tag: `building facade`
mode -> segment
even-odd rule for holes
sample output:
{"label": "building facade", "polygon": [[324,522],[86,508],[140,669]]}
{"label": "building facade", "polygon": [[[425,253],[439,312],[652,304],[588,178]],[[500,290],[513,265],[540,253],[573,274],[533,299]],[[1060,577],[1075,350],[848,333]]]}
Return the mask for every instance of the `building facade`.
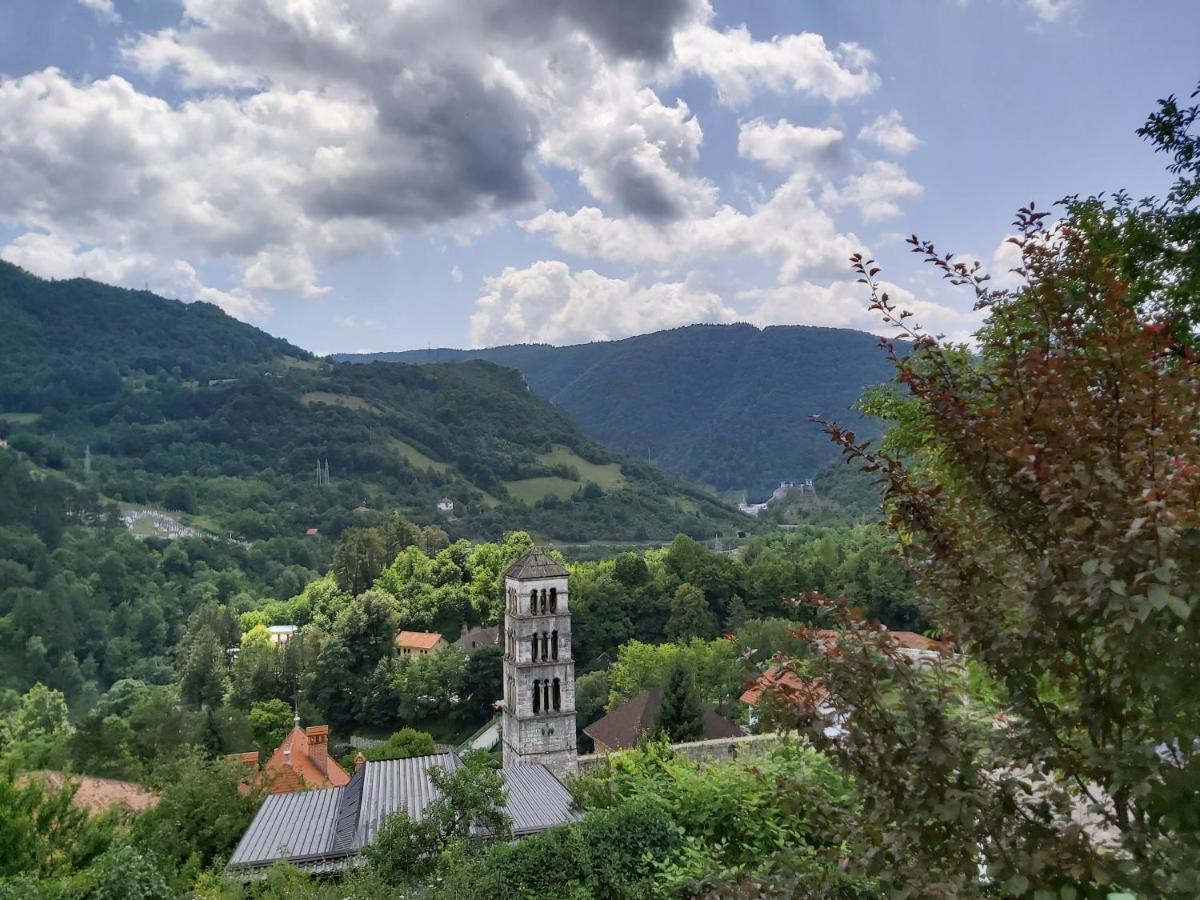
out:
{"label": "building facade", "polygon": [[534,547],[505,571],[505,598],[502,721],[503,767],[543,764],[559,778],[577,772],[575,685],[567,570],[543,551]]}

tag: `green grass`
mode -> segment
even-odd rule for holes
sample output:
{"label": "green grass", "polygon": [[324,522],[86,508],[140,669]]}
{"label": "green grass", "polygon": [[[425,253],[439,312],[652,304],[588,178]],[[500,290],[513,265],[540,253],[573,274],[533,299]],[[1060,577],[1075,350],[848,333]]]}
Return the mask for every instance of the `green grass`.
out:
{"label": "green grass", "polygon": [[448,471],[449,466],[445,463],[433,459],[422,452],[415,447],[397,438],[389,438],[388,445],[415,468],[429,469],[441,473]]}
{"label": "green grass", "polygon": [[6,412],[0,411],[0,419],[13,424],[31,424],[37,421],[41,417],[41,413],[27,412]]}
{"label": "green grass", "polygon": [[619,463],[600,464],[589,462],[567,447],[556,443],[551,452],[539,455],[539,460],[548,465],[566,465],[576,469],[582,481],[592,481],[606,491],[618,489],[625,484]]}
{"label": "green grass", "polygon": [[300,401],[306,405],[311,405],[316,403],[339,406],[366,411],[375,411],[375,407],[363,398],[352,395],[317,391],[319,392],[308,392],[301,395]]}
{"label": "green grass", "polygon": [[520,502],[530,505],[542,499],[548,494],[552,494],[562,499],[567,499],[580,487],[580,483],[556,476],[548,476],[504,482],[506,487],[511,495]]}

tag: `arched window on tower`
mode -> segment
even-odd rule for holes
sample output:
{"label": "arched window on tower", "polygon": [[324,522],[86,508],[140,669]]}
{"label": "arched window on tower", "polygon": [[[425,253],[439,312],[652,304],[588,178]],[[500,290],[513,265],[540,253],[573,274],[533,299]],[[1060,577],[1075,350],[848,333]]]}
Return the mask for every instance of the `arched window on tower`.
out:
{"label": "arched window on tower", "polygon": [[530,636],[530,661],[536,661],[538,657],[538,637],[536,633]]}
{"label": "arched window on tower", "polygon": [[543,588],[541,591],[541,612],[545,615],[548,611],[548,597],[547,590]]}
{"label": "arched window on tower", "polygon": [[561,707],[561,699],[560,678],[553,678],[552,695],[553,710],[559,711]]}
{"label": "arched window on tower", "polygon": [[543,697],[543,706],[547,713],[550,709],[551,697],[551,686],[550,679],[544,679],[542,682],[544,696]]}
{"label": "arched window on tower", "polygon": [[541,681],[536,679],[533,681],[532,698],[532,710],[535,715],[539,713],[541,708],[541,701],[542,697],[541,690]]}
{"label": "arched window on tower", "polygon": [[549,653],[548,634],[544,631],[541,636],[541,659],[544,661],[549,659]]}
{"label": "arched window on tower", "polygon": [[551,633],[551,657],[553,660],[557,660],[559,655],[558,634],[557,629]]}
{"label": "arched window on tower", "polygon": [[549,591],[549,608],[551,613],[557,612],[557,588],[552,587]]}

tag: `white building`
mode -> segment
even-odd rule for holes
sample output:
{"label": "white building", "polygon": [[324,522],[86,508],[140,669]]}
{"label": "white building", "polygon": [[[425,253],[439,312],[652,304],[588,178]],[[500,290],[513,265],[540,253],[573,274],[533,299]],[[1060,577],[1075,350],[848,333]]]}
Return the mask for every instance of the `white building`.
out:
{"label": "white building", "polygon": [[436,505],[438,510],[447,513],[454,513],[455,505],[453,500],[447,497],[442,497]]}
{"label": "white building", "polygon": [[267,630],[274,646],[281,646],[285,644],[295,635],[298,630],[298,626],[289,624],[285,625],[276,625],[268,626]]}

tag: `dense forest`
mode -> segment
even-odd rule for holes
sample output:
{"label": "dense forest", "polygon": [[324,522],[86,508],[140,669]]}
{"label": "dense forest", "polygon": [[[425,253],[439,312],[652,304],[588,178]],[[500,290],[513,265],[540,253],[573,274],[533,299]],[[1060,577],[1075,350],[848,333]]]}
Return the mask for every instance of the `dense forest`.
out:
{"label": "dense forest", "polygon": [[[63,472],[114,501],[173,509],[199,528],[252,541],[314,530],[335,537],[351,524],[372,524],[382,511],[397,509],[420,521],[438,520],[452,535],[495,537],[517,527],[562,540],[669,538],[679,532],[701,535],[740,528],[738,515],[708,496],[636,460],[616,457],[587,440],[561,411],[528,391],[517,372],[482,362],[466,366],[331,365],[201,303],[185,304],[83,280],[49,282],[0,262],[0,314],[7,324],[0,337],[0,434],[38,466]],[[442,496],[454,502],[453,515],[436,508]]]}
{"label": "dense forest", "polygon": [[836,418],[870,435],[876,426],[852,410],[866,387],[891,380],[891,371],[875,336],[852,330],[798,326],[758,327],[739,325],[696,325],[619,340],[572,346],[522,345],[466,351],[441,349],[333,357],[344,361],[443,362],[482,359],[519,369],[532,389],[566,411],[590,438],[613,450],[643,459],[648,456],[665,470],[721,491],[747,490],[752,499],[761,499],[782,481],[804,480],[835,456],[831,444],[809,420],[812,415]]}

